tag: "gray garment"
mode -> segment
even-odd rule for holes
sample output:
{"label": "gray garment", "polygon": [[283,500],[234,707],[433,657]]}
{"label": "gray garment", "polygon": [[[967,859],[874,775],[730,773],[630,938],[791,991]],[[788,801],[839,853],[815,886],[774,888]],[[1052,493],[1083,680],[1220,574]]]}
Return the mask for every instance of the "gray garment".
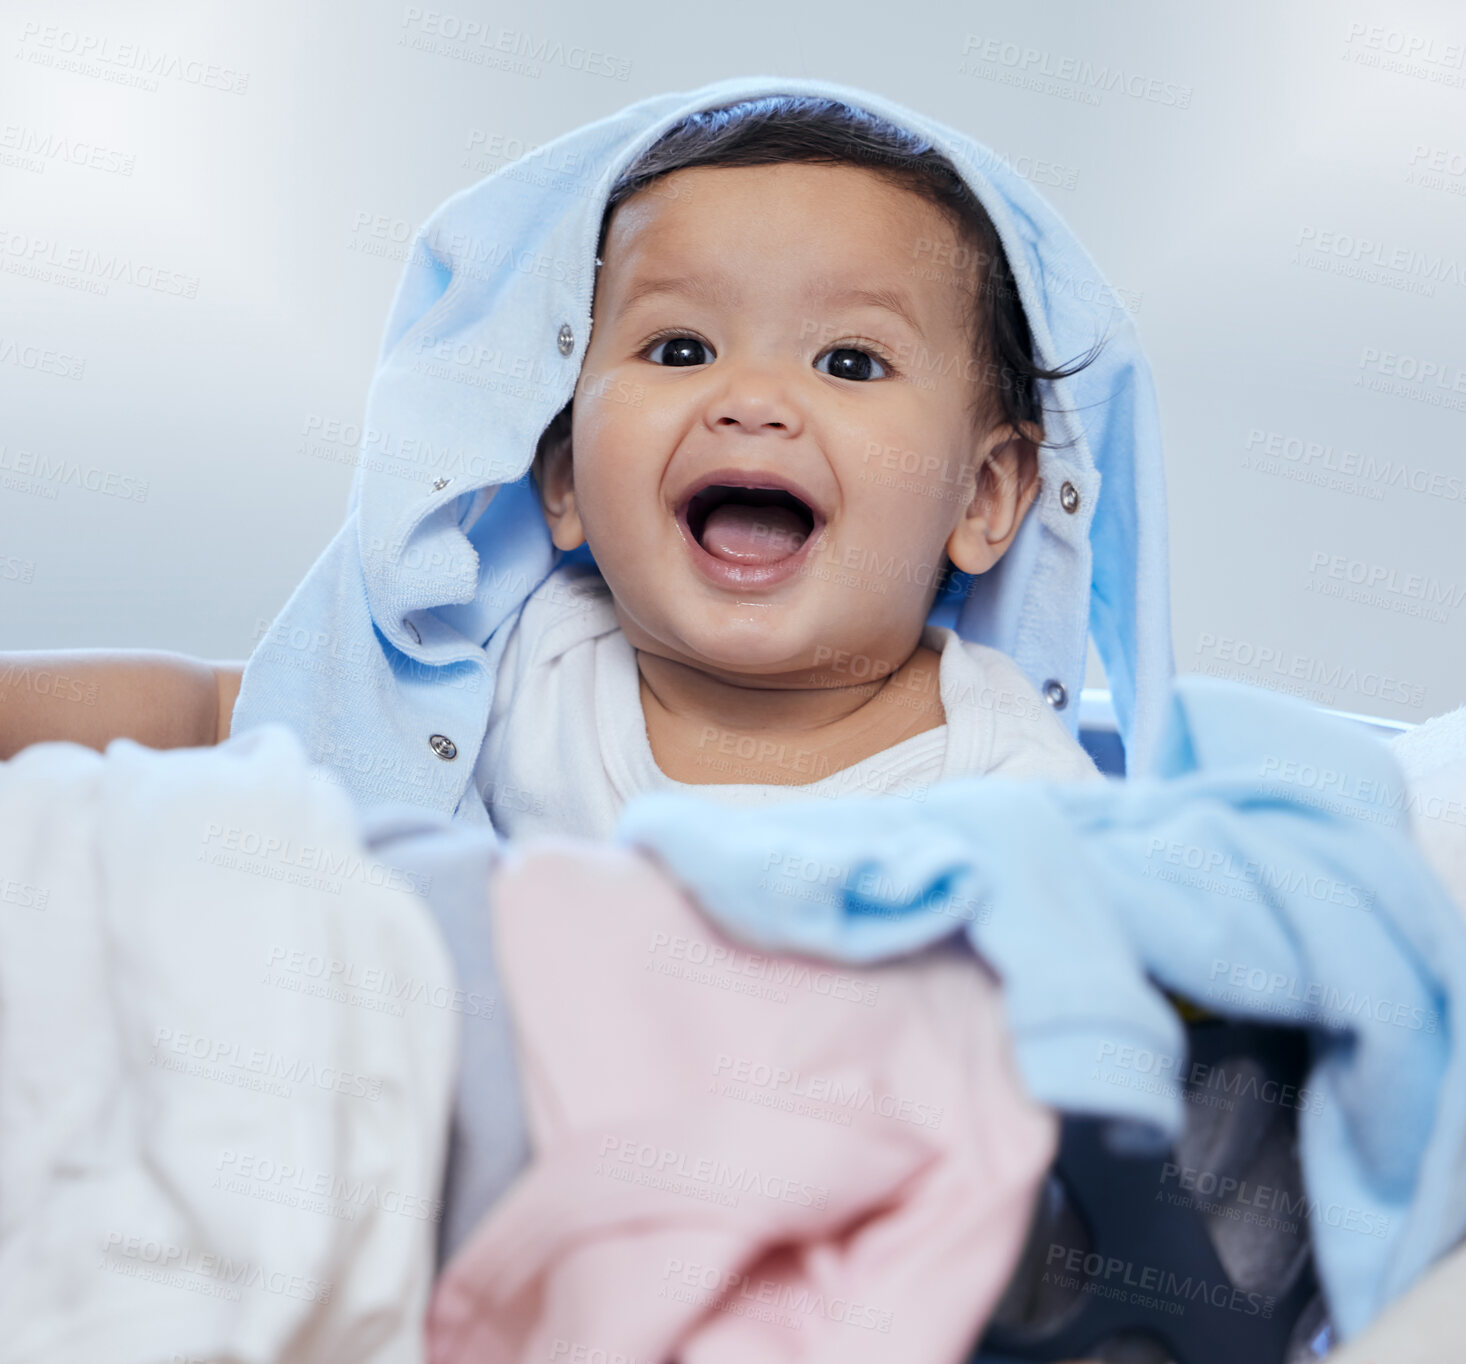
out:
{"label": "gray garment", "polygon": [[459,989],[460,1046],[438,1241],[439,1265],[447,1261],[531,1158],[512,1023],[496,972],[488,884],[502,845],[490,828],[471,828],[429,811],[400,805],[374,811],[363,817],[362,841],[383,864],[397,867],[418,877],[455,967]]}

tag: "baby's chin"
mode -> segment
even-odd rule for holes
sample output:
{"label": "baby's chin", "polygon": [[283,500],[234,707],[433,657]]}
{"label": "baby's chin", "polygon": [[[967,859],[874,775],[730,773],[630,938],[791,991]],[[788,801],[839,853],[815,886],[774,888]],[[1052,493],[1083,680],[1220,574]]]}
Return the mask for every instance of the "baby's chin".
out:
{"label": "baby's chin", "polygon": [[803,633],[779,629],[759,629],[754,622],[740,622],[736,628],[720,632],[697,624],[678,629],[673,623],[657,631],[656,637],[639,647],[698,669],[719,674],[772,679],[805,668],[816,647]]}
{"label": "baby's chin", "polygon": [[892,648],[871,637],[870,622],[832,622],[828,611],[790,609],[786,606],[730,602],[724,609],[682,616],[675,611],[658,620],[652,632],[627,631],[635,647],[719,676],[766,680],[770,686],[809,687],[815,675],[830,672],[832,658],[891,659]]}

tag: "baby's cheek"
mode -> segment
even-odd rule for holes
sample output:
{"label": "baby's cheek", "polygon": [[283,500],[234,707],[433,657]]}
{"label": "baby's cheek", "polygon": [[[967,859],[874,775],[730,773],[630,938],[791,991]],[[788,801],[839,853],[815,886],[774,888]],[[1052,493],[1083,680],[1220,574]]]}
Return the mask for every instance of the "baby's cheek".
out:
{"label": "baby's cheek", "polygon": [[919,598],[944,565],[946,544],[958,519],[958,508],[937,489],[909,477],[899,479],[901,486],[883,489],[885,496],[865,504],[847,526],[842,528],[844,562],[870,579],[870,590],[888,598]]}

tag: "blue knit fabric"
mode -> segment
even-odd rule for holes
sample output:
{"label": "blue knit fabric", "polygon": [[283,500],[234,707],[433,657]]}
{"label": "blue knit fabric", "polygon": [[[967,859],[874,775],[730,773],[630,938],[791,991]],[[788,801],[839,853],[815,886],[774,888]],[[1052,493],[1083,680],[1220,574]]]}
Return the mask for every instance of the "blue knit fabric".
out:
{"label": "blue knit fabric", "polygon": [[1176,682],[1163,739],[1149,774],[1103,785],[964,779],[932,788],[921,803],[887,797],[734,811],[684,795],[647,794],[629,804],[617,836],[651,851],[733,937],[762,948],[868,964],[962,933],[1002,978],[1017,1060],[1033,1096],[1065,1113],[1106,1116],[1161,1143],[1180,1131],[1184,1034],[1163,990],[1225,1016],[1306,1027],[1314,1042],[1307,1103],[1300,1110],[1301,1156],[1317,1263],[1332,1316],[1346,1338],[1356,1333],[1466,1231],[1466,925],[1411,840],[1405,786],[1388,747],[1359,729],[1286,697],[1201,677]]}

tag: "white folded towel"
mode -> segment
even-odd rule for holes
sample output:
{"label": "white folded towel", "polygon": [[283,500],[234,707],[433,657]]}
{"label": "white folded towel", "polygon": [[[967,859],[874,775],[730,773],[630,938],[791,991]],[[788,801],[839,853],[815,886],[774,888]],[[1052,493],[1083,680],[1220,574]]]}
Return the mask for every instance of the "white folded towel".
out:
{"label": "white folded towel", "polygon": [[417,887],[364,854],[348,797],[313,774],[292,734],[268,725],[215,748],[156,752],[120,739],[103,755],[72,744],[38,744],[0,766],[0,1322],[0,1360],[63,1364],[162,1364],[167,1361],[291,1364],[327,1360],[419,1362],[456,1047],[452,966]]}

